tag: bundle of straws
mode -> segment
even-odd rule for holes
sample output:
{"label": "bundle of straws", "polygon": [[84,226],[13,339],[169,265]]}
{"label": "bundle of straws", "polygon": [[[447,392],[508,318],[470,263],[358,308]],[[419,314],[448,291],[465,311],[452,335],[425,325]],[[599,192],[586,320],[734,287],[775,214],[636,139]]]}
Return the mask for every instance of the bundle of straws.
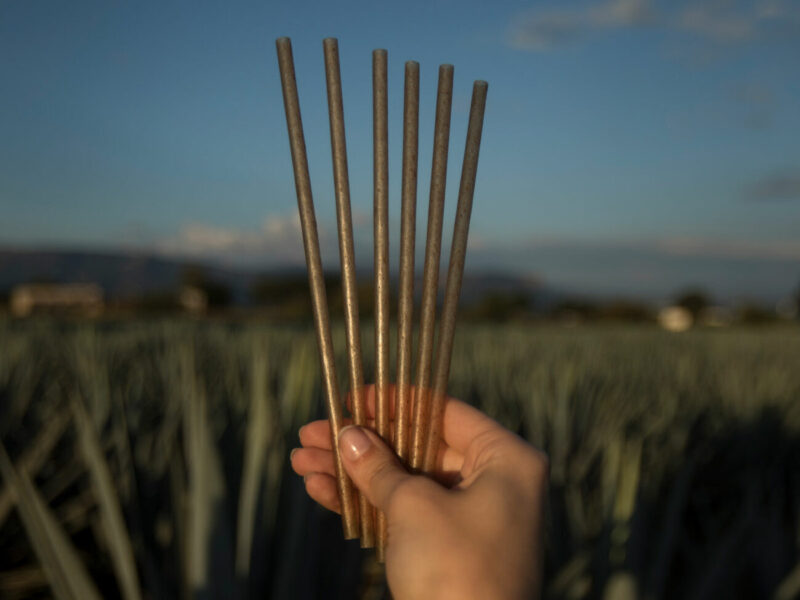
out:
{"label": "bundle of straws", "polygon": [[[460,294],[488,83],[479,80],[474,82],[449,265],[434,365],[434,324],[437,296],[453,84],[453,65],[441,65],[439,71],[427,233],[422,288],[420,332],[417,353],[416,378],[412,387],[411,367],[419,105],[419,64],[410,60],[405,67],[398,317],[398,339],[394,431],[390,430],[388,166],[387,50],[373,51],[375,350],[375,422],[377,433],[394,448],[399,458],[414,472],[433,473],[442,424],[458,300]],[[377,546],[379,560],[383,560],[387,539],[385,515],[378,513],[376,526],[373,507],[354,488],[344,470],[336,439],[342,426],[342,413],[318,238],[290,39],[280,37],[276,42],[306,261],[331,434],[345,539],[361,538],[362,547]],[[337,39],[323,40],[345,315],[350,393],[354,423],[364,427],[367,423],[361,353],[355,264],[340,71]]]}

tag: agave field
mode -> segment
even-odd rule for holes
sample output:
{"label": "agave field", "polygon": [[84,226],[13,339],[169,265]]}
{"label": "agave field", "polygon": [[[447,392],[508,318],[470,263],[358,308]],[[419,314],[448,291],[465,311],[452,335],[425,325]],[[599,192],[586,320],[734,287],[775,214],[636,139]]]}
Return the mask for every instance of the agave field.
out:
{"label": "agave field", "polygon": [[[380,568],[353,542],[342,542],[340,520],[309,501],[287,463],[300,425],[323,414],[313,330],[307,327],[246,322],[146,320],[79,322],[36,320],[0,322],[0,598],[380,598],[386,594]],[[552,470],[546,534],[545,597],[557,599],[602,598],[797,598],[800,594],[800,331],[795,327],[715,330],[673,335],[648,327],[559,328],[554,326],[463,326],[455,338],[450,393],[475,404],[549,454]],[[340,327],[334,336],[344,374],[344,335]],[[371,347],[372,331],[364,327],[364,349]]]}

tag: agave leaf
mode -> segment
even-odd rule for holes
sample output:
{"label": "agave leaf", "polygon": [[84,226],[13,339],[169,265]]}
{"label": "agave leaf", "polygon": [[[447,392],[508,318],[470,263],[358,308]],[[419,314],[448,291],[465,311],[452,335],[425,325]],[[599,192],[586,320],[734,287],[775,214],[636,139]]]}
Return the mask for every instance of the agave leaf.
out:
{"label": "agave leaf", "polygon": [[798,563],[781,582],[775,592],[774,600],[791,600],[800,597],[800,563]]}
{"label": "agave leaf", "polygon": [[[44,464],[47,458],[69,423],[69,415],[60,412],[53,415],[46,423],[35,439],[22,454],[18,461],[18,469],[25,472],[30,476],[35,476]],[[14,503],[10,489],[6,487],[0,490],[0,526],[4,523]]]}
{"label": "agave leaf", "polygon": [[619,522],[628,522],[632,516],[635,508],[641,473],[642,440],[635,438],[625,443],[625,451],[621,458],[617,493],[613,511],[614,518]]}
{"label": "agave leaf", "polygon": [[236,546],[236,575],[243,578],[249,573],[253,536],[255,530],[259,491],[263,489],[264,465],[267,454],[267,449],[273,426],[269,409],[270,402],[267,377],[268,370],[266,354],[261,348],[254,352],[251,370],[250,404],[248,413],[242,478],[239,499]]}
{"label": "agave leaf", "polygon": [[182,380],[181,391],[183,395],[184,439],[188,481],[186,547],[186,575],[189,588],[194,592],[204,590],[210,584],[212,541],[216,515],[224,497],[224,481],[221,469],[221,460],[214,444],[213,436],[208,418],[206,393],[198,383],[194,369],[194,357],[191,348],[184,348],[180,358]]}
{"label": "agave leaf", "polygon": [[101,597],[82,562],[77,550],[48,507],[25,472],[15,468],[7,454],[4,446],[0,442],[0,470],[7,485],[14,495],[20,517],[29,539],[46,575],[54,596],[59,600],[100,600]]}
{"label": "agave leaf", "polygon": [[142,597],[133,549],[109,468],[93,423],[80,400],[73,396],[72,401],[73,413],[79,436],[79,443],[82,455],[86,464],[100,509],[101,524],[119,586],[125,600],[138,600]]}

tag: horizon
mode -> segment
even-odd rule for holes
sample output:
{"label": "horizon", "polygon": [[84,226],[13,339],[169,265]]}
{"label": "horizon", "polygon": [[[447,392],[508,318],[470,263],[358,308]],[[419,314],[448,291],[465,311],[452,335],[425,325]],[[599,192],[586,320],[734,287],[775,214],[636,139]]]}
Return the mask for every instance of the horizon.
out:
{"label": "horizon", "polygon": [[594,0],[565,5],[555,2],[467,3],[456,8],[449,0],[382,7],[353,2],[332,6],[318,1],[282,6],[196,4],[190,9],[153,3],[113,7],[94,0],[68,6],[45,3],[14,3],[0,7],[0,75],[11,92],[0,97],[0,155],[1,245],[99,250],[112,248],[250,269],[298,268],[304,265],[274,43],[279,36],[291,36],[325,268],[336,270],[338,258],[321,41],[331,35],[339,38],[358,269],[371,265],[371,50],[388,48],[391,258],[396,270],[399,211],[403,61],[418,60],[421,67],[417,258],[420,267],[427,211],[436,69],[441,62],[456,65],[442,255],[447,260],[472,79],[487,79],[489,91],[466,269],[537,277],[547,285],[599,295],[664,296],[695,285],[725,297],[747,296],[773,301],[794,293],[800,283],[800,106],[795,64],[800,46],[800,8],[787,0],[714,1]]}
{"label": "horizon", "polygon": [[[797,301],[800,286],[796,286],[787,293],[766,294],[762,288],[756,292],[732,293],[721,287],[699,283],[684,285],[673,288],[665,286],[654,289],[624,289],[614,284],[606,288],[601,287],[564,285],[543,278],[531,272],[516,271],[512,268],[483,267],[474,264],[467,267],[464,273],[465,281],[477,281],[495,278],[516,285],[518,290],[525,289],[529,292],[533,290],[564,299],[581,299],[603,301],[628,300],[653,305],[668,305],[687,293],[699,292],[707,296],[713,305],[729,306],[754,304],[771,308],[787,301]],[[212,281],[222,278],[243,278],[254,281],[261,277],[307,276],[305,264],[250,265],[232,264],[194,256],[177,256],[139,249],[117,247],[85,248],[46,246],[33,247],[0,245],[0,291],[30,282],[43,276],[59,283],[98,283],[85,278],[61,280],[46,268],[38,267],[25,272],[28,277],[3,279],[2,260],[6,254],[52,255],[63,259],[76,256],[103,259],[155,260],[176,268],[198,267],[207,270]],[[358,283],[371,282],[372,272],[371,266],[357,266]],[[340,276],[339,264],[328,261],[324,266],[326,276]],[[442,293],[449,256],[443,256],[441,261],[439,287]],[[422,261],[417,261],[414,275],[419,281],[422,277]],[[398,275],[397,270],[390,267],[390,280],[396,285]],[[416,285],[415,295],[421,291]],[[132,288],[122,295],[130,295]],[[148,290],[140,289],[137,294]],[[85,264],[82,273],[86,272]]]}

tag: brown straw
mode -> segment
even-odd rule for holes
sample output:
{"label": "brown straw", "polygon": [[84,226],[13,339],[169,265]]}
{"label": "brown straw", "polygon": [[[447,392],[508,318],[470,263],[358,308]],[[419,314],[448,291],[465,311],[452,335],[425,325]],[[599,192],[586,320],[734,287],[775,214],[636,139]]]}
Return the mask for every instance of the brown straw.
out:
{"label": "brown straw", "polygon": [[[376,375],[375,379],[376,427],[378,434],[391,446],[389,391],[390,366],[389,360],[389,246],[388,203],[388,123],[387,82],[387,51],[382,49],[373,50],[373,139],[374,161],[374,244],[375,344]],[[384,512],[377,512],[377,559],[384,563],[387,537],[387,524]]]}
{"label": "brown straw", "polygon": [[295,75],[291,44],[288,38],[283,37],[276,40],[279,65],[296,188],[305,255],[307,265],[316,333],[333,448],[337,487],[341,504],[344,535],[345,539],[356,539],[359,535],[359,521],[353,485],[345,473],[337,441],[338,434],[342,426],[342,415],[328,312],[315,215]]}
{"label": "brown straw", "polygon": [[425,453],[424,471],[430,474],[434,471],[438,449],[447,389],[456,319],[457,308],[462,280],[473,199],[488,84],[484,81],[474,82],[456,214],[444,300],[440,323],[435,365],[434,370],[430,425]]}
{"label": "brown straw", "polygon": [[422,470],[429,426],[430,410],[430,372],[434,338],[434,324],[440,256],[443,212],[444,207],[453,79],[453,65],[440,65],[437,97],[427,234],[423,276],[420,332],[417,363],[412,440],[410,454],[410,467],[417,471]]}
{"label": "brown straw", "polygon": [[409,414],[410,406],[413,324],[413,300],[417,187],[419,104],[419,63],[410,60],[405,66],[402,175],[400,253],[399,276],[397,378],[395,409],[395,451],[405,464],[409,456]]}
{"label": "brown straw", "polygon": [[[367,416],[364,401],[362,358],[360,340],[359,318],[349,186],[340,71],[337,39],[327,37],[323,42],[330,126],[330,131],[337,218],[347,345],[349,381],[354,420],[357,425],[366,425]],[[372,547],[374,543],[374,533],[371,507],[363,496],[358,494],[359,510],[361,518],[361,547]]]}

